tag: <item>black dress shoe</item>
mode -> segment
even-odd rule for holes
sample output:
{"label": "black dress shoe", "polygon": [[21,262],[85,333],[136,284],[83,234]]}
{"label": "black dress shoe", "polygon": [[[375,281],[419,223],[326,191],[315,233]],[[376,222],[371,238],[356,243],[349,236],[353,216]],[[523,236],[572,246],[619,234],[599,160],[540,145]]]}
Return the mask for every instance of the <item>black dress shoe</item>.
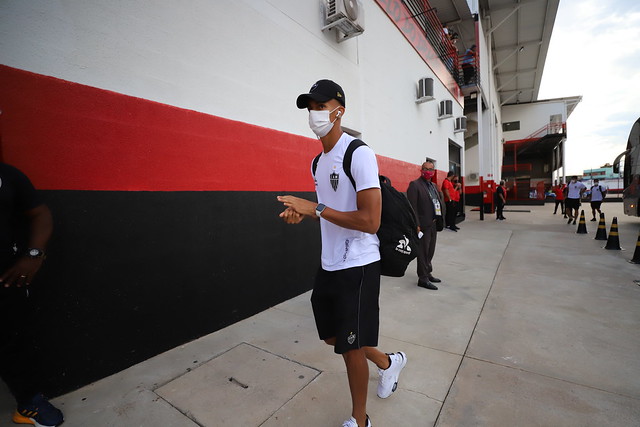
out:
{"label": "black dress shoe", "polygon": [[432,290],[438,290],[438,289],[434,284],[429,281],[418,281],[418,287],[420,287]]}
{"label": "black dress shoe", "polygon": [[442,280],[431,275],[429,275],[428,278],[429,281],[433,283],[440,283],[441,281]]}

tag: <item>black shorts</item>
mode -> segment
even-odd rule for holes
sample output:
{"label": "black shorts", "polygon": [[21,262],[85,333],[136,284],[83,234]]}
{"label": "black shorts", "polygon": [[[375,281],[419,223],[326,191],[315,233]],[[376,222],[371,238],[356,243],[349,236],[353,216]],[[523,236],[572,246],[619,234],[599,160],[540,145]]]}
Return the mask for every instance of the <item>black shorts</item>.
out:
{"label": "black shorts", "polygon": [[601,206],[602,202],[603,201],[591,201],[590,204],[592,209],[599,210]]}
{"label": "black shorts", "polygon": [[352,350],[367,346],[374,347],[378,346],[379,317],[380,262],[376,262],[364,266],[335,271],[327,271],[319,268],[311,298],[312,307],[320,340],[336,338],[334,351],[338,354],[342,354]]}
{"label": "black shorts", "polygon": [[581,199],[576,199],[569,198],[565,199],[565,208],[570,209],[579,209],[580,205],[581,205],[580,200]]}

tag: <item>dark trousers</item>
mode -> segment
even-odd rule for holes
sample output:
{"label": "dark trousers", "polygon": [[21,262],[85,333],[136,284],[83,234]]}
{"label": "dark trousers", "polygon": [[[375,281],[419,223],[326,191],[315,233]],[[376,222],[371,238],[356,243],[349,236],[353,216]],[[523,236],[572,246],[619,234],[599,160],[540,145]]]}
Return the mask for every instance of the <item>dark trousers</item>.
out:
{"label": "dark trousers", "polygon": [[504,218],[503,213],[503,209],[505,204],[501,202],[497,202],[496,205],[496,218],[499,219],[500,219]]}
{"label": "dark trousers", "polygon": [[423,235],[419,242],[419,248],[417,260],[417,273],[419,280],[426,281],[433,270],[431,262],[435,252],[437,233],[435,223],[427,228],[421,228]]}
{"label": "dark trousers", "polygon": [[456,219],[458,208],[458,203],[455,201],[447,201],[449,202],[445,202],[446,206],[446,225],[447,227],[451,227],[456,225]]}
{"label": "dark trousers", "polygon": [[557,200],[556,198],[555,203],[554,215],[556,212],[557,214],[558,206],[559,204],[561,208],[561,212],[564,213],[565,209],[564,204],[564,200]]}
{"label": "dark trousers", "polygon": [[464,84],[476,83],[475,82],[475,71],[474,67],[470,66],[466,66],[462,65],[463,72]]}
{"label": "dark trousers", "polygon": [[31,301],[27,296],[24,288],[0,288],[0,377],[7,385],[18,402],[30,399],[38,392],[39,368],[37,361],[41,351],[35,345],[37,337],[32,327],[34,316]]}

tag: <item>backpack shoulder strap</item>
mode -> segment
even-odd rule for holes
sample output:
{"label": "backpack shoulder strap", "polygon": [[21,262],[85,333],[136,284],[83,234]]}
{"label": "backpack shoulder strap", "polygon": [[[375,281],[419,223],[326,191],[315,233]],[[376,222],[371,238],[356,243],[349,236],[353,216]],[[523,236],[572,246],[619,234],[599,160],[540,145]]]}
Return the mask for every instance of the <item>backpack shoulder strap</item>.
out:
{"label": "backpack shoulder strap", "polygon": [[312,166],[312,173],[315,179],[315,177],[316,171],[320,156],[321,156],[322,152],[321,152],[313,159]]}
{"label": "backpack shoulder strap", "polygon": [[343,160],[343,168],[347,176],[353,185],[354,189],[356,189],[356,184],[351,172],[351,166],[353,154],[354,151],[361,146],[367,146],[362,140],[358,139],[353,139],[350,143],[345,152]]}

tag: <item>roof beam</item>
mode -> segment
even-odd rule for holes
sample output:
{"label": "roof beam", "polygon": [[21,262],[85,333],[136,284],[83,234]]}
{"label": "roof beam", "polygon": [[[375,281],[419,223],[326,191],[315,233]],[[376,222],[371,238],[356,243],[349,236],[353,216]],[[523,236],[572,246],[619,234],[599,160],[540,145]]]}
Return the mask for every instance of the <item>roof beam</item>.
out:
{"label": "roof beam", "polygon": [[522,92],[523,91],[518,91],[516,92],[503,101],[501,102],[500,106],[502,106],[504,105],[513,98],[521,94]]}
{"label": "roof beam", "polygon": [[511,76],[512,74],[519,75],[525,74],[538,71],[538,69],[536,68],[529,68],[527,69],[519,70],[501,73],[499,73],[499,77],[503,78],[507,78]]}
{"label": "roof beam", "polygon": [[517,44],[513,44],[506,46],[501,47],[494,50],[494,53],[502,52],[503,51],[508,51],[517,48],[524,47],[522,48],[533,47],[538,46],[542,44],[542,40],[533,40],[525,42],[524,42]]}
{"label": "roof beam", "polygon": [[517,53],[522,52],[520,51],[524,50],[524,46],[520,46],[518,47],[517,47],[510,53],[505,57],[497,64],[493,66],[493,71],[494,71],[505,62],[512,56]]}
{"label": "roof beam", "polygon": [[499,92],[507,85],[517,77],[518,77],[518,75],[517,73],[512,76],[512,77],[502,84],[495,90],[498,92]]}
{"label": "roof beam", "polygon": [[512,92],[516,92],[520,93],[534,90],[533,86],[529,88],[525,88],[510,90],[502,91],[498,93],[501,95]]}
{"label": "roof beam", "polygon": [[519,7],[526,4],[531,3],[539,2],[539,0],[522,0],[514,2],[510,5],[507,5],[503,7],[491,8],[490,11],[491,14],[498,11],[507,10],[513,8],[515,4]]}
{"label": "roof beam", "polygon": [[491,28],[488,33],[490,34],[498,28],[505,22],[515,13],[520,9],[521,5],[519,3],[518,5],[514,7],[512,11],[507,14],[502,20]]}

